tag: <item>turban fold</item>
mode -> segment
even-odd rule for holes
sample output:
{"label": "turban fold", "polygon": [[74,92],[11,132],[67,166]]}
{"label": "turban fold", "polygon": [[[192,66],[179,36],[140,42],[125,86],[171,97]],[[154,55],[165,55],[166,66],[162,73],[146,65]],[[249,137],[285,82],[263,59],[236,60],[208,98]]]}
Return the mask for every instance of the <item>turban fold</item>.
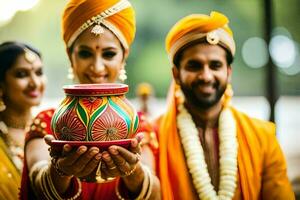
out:
{"label": "turban fold", "polygon": [[193,14],[185,17],[178,21],[171,29],[168,34],[166,38],[166,50],[169,56],[170,61],[173,62],[173,60],[179,50],[186,45],[194,41],[206,38],[207,42],[211,44],[216,44],[220,45],[229,50],[233,57],[235,53],[235,43],[233,39],[233,34],[231,30],[228,25],[229,21],[227,17],[221,13],[215,12],[211,12],[210,16],[201,14]]}
{"label": "turban fold", "polygon": [[62,32],[63,38],[67,47],[71,47],[74,42],[81,33],[88,28],[92,26],[103,25],[115,34],[125,49],[128,49],[134,38],[136,29],[135,22],[135,13],[133,8],[128,0],[70,0],[66,6],[63,13],[62,22]]}

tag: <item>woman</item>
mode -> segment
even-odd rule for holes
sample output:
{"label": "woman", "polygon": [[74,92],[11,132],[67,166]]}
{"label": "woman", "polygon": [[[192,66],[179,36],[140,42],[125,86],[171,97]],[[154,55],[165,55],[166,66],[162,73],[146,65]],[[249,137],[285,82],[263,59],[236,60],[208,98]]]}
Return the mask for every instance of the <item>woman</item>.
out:
{"label": "woman", "polygon": [[17,199],[21,180],[21,173],[23,165],[24,152],[23,152],[25,136],[25,130],[32,121],[31,112],[31,107],[39,105],[39,104],[44,93],[45,82],[45,78],[43,74],[43,67],[40,53],[36,50],[28,45],[16,42],[7,42],[0,44],[0,156],[1,160],[0,165],[0,199]]}
{"label": "woman", "polygon": [[[129,150],[116,146],[111,146],[108,151],[100,152],[98,148],[82,146],[75,149],[68,145],[63,146],[63,157],[54,158],[51,163],[47,145],[43,140],[44,135],[51,134],[50,123],[54,109],[42,112],[38,115],[35,122],[32,126],[26,141],[26,163],[23,173],[21,199],[34,199],[34,194],[43,199],[101,199],[148,198],[155,199],[160,198],[159,183],[155,176],[139,162],[139,138],[134,139]],[[124,67],[135,32],[135,18],[133,9],[127,0],[71,0],[65,7],[62,20],[62,32],[75,79],[81,83],[109,83],[116,82],[119,78],[124,80],[126,76]],[[118,177],[113,181],[106,183],[92,183],[82,182],[77,178],[88,177],[96,168],[100,160],[106,168],[102,168],[103,178]],[[143,155],[151,156],[149,148],[145,148]],[[46,137],[48,142],[54,137]],[[33,187],[29,188],[29,178]]]}

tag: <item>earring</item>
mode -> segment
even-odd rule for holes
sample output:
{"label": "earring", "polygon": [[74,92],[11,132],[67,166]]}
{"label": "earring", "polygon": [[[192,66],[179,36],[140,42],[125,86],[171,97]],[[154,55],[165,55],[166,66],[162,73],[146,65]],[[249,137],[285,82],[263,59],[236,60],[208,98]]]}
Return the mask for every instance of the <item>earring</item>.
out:
{"label": "earring", "polygon": [[71,66],[68,70],[67,78],[70,80],[74,80],[74,74],[73,69]]}
{"label": "earring", "polygon": [[6,106],[1,96],[0,99],[0,112],[4,111],[6,108]]}
{"label": "earring", "polygon": [[125,69],[121,69],[119,72],[119,79],[123,82],[127,79],[126,70]]}

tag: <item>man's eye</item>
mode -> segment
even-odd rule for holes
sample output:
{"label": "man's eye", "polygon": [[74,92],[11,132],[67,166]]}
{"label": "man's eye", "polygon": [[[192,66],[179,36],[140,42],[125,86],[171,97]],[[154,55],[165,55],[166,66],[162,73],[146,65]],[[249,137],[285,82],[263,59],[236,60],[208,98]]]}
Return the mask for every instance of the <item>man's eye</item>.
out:
{"label": "man's eye", "polygon": [[108,52],[104,52],[103,55],[104,58],[113,58],[117,53],[113,51],[106,51]]}
{"label": "man's eye", "polygon": [[222,63],[220,62],[211,62],[210,65],[211,68],[214,69],[218,69],[222,67]]}
{"label": "man's eye", "polygon": [[190,70],[194,70],[198,69],[201,65],[200,63],[194,62],[188,62],[186,66],[186,69]]}
{"label": "man's eye", "polygon": [[80,50],[78,53],[79,57],[84,58],[88,58],[92,56],[92,53],[86,50]]}

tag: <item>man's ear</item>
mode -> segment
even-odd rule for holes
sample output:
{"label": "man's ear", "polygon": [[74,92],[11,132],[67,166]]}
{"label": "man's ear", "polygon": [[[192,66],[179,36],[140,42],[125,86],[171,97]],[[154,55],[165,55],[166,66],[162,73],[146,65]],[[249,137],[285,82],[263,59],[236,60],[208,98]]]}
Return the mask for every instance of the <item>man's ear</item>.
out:
{"label": "man's ear", "polygon": [[232,68],[230,64],[227,68],[227,72],[228,82],[231,83],[231,82],[232,78],[231,80],[232,74]]}
{"label": "man's ear", "polygon": [[179,79],[180,81],[179,75],[180,77],[179,70],[176,66],[173,66],[172,69],[173,77],[176,83],[179,84],[180,84],[180,82]]}

